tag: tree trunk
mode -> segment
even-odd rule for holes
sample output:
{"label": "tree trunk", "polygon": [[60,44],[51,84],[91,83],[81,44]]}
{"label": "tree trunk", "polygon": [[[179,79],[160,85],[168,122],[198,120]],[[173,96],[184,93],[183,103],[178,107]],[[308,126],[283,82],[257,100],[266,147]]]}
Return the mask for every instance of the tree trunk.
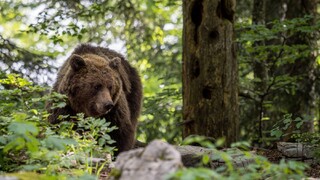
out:
{"label": "tree trunk", "polygon": [[287,8],[286,4],[285,6],[285,1],[287,0],[264,0],[266,1],[265,14],[265,21],[267,25],[268,28],[272,28],[270,24],[267,24],[275,20],[284,20],[285,18],[285,12]]}
{"label": "tree trunk", "polygon": [[[259,81],[255,81],[254,85],[254,91],[258,93],[259,95],[259,100],[255,102],[255,105],[252,113],[258,117],[254,119],[254,120],[258,122],[257,131],[260,140],[263,136],[262,131],[262,121],[265,111],[263,107],[264,102],[266,99],[265,94],[267,90],[268,80],[268,74],[267,63],[265,59],[259,59],[258,53],[254,54],[253,65],[254,77],[255,79],[259,79]],[[265,0],[254,0],[253,6],[252,17],[252,24],[257,25],[265,25]],[[258,42],[254,42],[253,46],[256,47],[264,46],[266,42],[262,41],[256,41]]]}
{"label": "tree trunk", "polygon": [[[296,81],[297,87],[294,94],[281,93],[281,104],[285,105],[284,109],[289,113],[293,114],[293,118],[300,117],[311,120],[304,124],[302,131],[306,132],[313,131],[313,125],[316,114],[316,103],[315,80],[316,57],[314,49],[316,48],[316,42],[317,38],[315,34],[299,32],[295,32],[295,34],[286,39],[286,45],[292,46],[297,45],[307,45],[311,52],[309,56],[296,59],[294,63],[288,63],[279,68],[279,72],[290,75],[292,77],[298,77],[300,78]],[[309,26],[315,25],[315,21],[317,12],[316,10],[317,5],[316,0],[267,0],[266,7],[266,23],[271,22],[277,19],[281,20],[285,19],[302,18],[306,15],[311,15],[313,16],[308,23]],[[276,42],[268,42],[271,44]]]}
{"label": "tree trunk", "polygon": [[[308,57],[302,57],[296,60],[294,64],[290,65],[286,73],[290,74],[294,76],[296,75],[302,78],[298,82],[298,88],[296,93],[293,98],[295,103],[291,104],[290,109],[293,114],[297,117],[302,117],[309,120],[311,120],[304,124],[302,131],[305,132],[310,132],[314,131],[314,121],[316,117],[316,101],[315,82],[316,78],[315,74],[316,66],[316,56],[317,40],[316,33],[307,33],[297,32],[294,36],[288,39],[288,45],[306,45],[309,47],[310,53]],[[317,0],[287,0],[287,6],[288,8],[286,14],[286,19],[301,18],[306,15],[310,15],[313,17],[308,21],[308,25],[312,26],[316,24],[317,8]]]}
{"label": "tree trunk", "polygon": [[183,6],[184,26],[183,35],[183,115],[185,123],[183,135],[185,137],[189,135],[203,135],[209,137],[217,138],[224,137],[227,145],[237,140],[238,136],[238,127],[239,123],[238,116],[238,69],[234,46],[233,24],[235,4],[235,0],[183,0]]}

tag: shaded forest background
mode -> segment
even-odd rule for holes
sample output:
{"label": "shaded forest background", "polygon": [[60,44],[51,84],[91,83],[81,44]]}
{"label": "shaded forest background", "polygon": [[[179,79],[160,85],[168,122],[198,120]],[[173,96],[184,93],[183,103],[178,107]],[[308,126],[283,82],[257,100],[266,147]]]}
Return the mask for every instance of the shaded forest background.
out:
{"label": "shaded forest background", "polygon": [[[58,68],[72,50],[77,44],[89,42],[98,45],[105,46],[119,51],[126,55],[131,64],[139,70],[144,88],[144,107],[138,130],[138,139],[149,143],[152,139],[161,138],[171,143],[181,143],[183,122],[182,117],[182,2],[174,0],[154,1],[143,0],[105,1],[96,0],[80,1],[63,1],[57,0],[35,1],[16,1],[1,1],[0,28],[0,77],[4,78],[6,74],[13,73],[19,74],[37,84],[49,87],[53,82]],[[319,96],[320,88],[319,83],[318,32],[320,24],[317,18],[318,14],[318,1],[308,1],[288,0],[274,1],[270,0],[260,1],[242,0],[237,2],[235,29],[237,56],[239,68],[240,132],[240,139],[260,144],[269,145],[278,138],[290,140],[293,133],[304,132],[313,134],[319,132]],[[8,88],[3,85],[2,89]]]}

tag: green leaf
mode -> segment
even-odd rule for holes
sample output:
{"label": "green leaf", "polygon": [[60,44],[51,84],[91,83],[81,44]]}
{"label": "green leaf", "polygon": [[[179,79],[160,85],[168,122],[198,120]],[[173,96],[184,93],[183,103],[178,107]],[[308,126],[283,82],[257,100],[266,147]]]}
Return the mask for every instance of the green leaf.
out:
{"label": "green leaf", "polygon": [[99,146],[101,146],[105,145],[106,141],[107,140],[103,138],[99,138],[98,143]]}
{"label": "green leaf", "polygon": [[210,161],[210,156],[206,154],[202,156],[202,163],[204,164],[208,164]]}
{"label": "green leaf", "polygon": [[30,135],[25,135],[24,137],[26,141],[26,146],[29,151],[34,152],[38,151],[40,143],[36,138]]}
{"label": "green leaf", "polygon": [[38,129],[34,123],[28,122],[13,122],[8,126],[8,130],[11,132],[16,133],[14,134],[24,135],[29,133],[35,136],[38,135],[39,130]]}
{"label": "green leaf", "polygon": [[17,136],[13,138],[12,141],[9,142],[3,149],[4,152],[6,153],[11,150],[13,149],[18,150],[20,150],[25,147],[26,142],[24,141],[26,140],[21,137]]}
{"label": "green leaf", "polygon": [[216,146],[220,147],[224,145],[225,143],[225,138],[221,138],[217,139],[217,140],[215,144]]}
{"label": "green leaf", "polygon": [[290,119],[288,118],[289,119],[284,119],[283,123],[284,122],[286,124],[287,124],[292,122],[291,117]]}
{"label": "green leaf", "polygon": [[78,143],[75,140],[71,139],[63,139],[59,137],[55,136],[50,136],[48,137],[44,140],[47,147],[54,149],[63,150],[65,150],[67,145],[75,145]]}
{"label": "green leaf", "polygon": [[25,165],[21,166],[21,169],[27,171],[33,171],[38,170],[43,167],[41,166],[43,165],[37,164],[35,165]]}
{"label": "green leaf", "polygon": [[0,136],[0,144],[4,144],[3,145],[7,143],[7,138],[3,136]]}
{"label": "green leaf", "polygon": [[271,136],[275,136],[276,138],[280,138],[283,134],[284,133],[280,130],[272,130],[271,132]]}
{"label": "green leaf", "polygon": [[61,108],[65,107],[66,105],[66,103],[65,102],[61,102],[57,104],[56,107]]}
{"label": "green leaf", "polygon": [[296,124],[296,128],[299,128],[297,129],[301,128],[302,124],[303,126],[303,121],[301,121]]}
{"label": "green leaf", "polygon": [[[195,180],[212,179],[220,179],[223,177],[214,171],[210,169],[201,167],[199,168],[191,168],[180,170],[173,174],[167,175],[168,179],[176,179],[191,180]],[[176,178],[173,178],[174,177]]]}
{"label": "green leaf", "polygon": [[23,120],[27,119],[28,115],[24,113],[13,113],[12,115],[15,120],[18,121],[25,121]]}
{"label": "green leaf", "polygon": [[30,112],[31,113],[35,115],[38,115],[38,110],[36,109],[31,109]]}

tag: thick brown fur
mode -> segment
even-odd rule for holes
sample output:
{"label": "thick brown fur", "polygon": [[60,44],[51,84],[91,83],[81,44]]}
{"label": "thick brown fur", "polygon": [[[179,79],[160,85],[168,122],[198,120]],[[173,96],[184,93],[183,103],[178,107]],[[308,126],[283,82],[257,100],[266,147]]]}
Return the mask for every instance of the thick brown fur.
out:
{"label": "thick brown fur", "polygon": [[116,141],[119,152],[129,150],[134,146],[135,140],[135,133],[137,125],[137,121],[140,114],[142,98],[142,87],[139,75],[136,71],[121,54],[107,48],[97,47],[87,44],[80,44],[73,52],[63,65],[58,73],[56,82],[53,87],[53,91],[63,94],[66,94],[68,98],[66,107],[52,110],[49,102],[47,109],[51,114],[48,119],[50,123],[59,123],[58,119],[59,115],[74,115],[78,113],[83,113],[87,116],[100,118],[104,118],[113,125],[117,125],[118,129],[111,133],[111,137]]}

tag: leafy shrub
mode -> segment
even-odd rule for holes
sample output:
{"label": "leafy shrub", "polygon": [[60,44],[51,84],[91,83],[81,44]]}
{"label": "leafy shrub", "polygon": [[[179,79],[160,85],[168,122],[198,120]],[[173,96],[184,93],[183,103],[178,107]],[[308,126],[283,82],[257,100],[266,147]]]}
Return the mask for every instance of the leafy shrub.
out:
{"label": "leafy shrub", "polygon": [[[305,176],[304,171],[308,166],[300,162],[290,161],[281,160],[279,164],[274,164],[269,161],[264,157],[256,155],[252,156],[252,154],[247,151],[242,151],[246,158],[253,158],[254,162],[251,163],[245,167],[236,167],[233,163],[233,158],[229,152],[218,151],[217,147],[220,146],[222,141],[218,140],[216,144],[214,144],[202,137],[197,136],[195,137],[188,138],[183,142],[190,143],[197,143],[207,147],[212,150],[212,155],[205,155],[202,159],[202,165],[194,168],[185,168],[167,176],[167,179],[188,179],[192,180],[211,179],[242,179],[246,180],[259,179],[301,179]],[[203,166],[207,164],[212,160],[216,160],[221,159],[225,162],[224,165],[217,168],[213,170]],[[249,145],[248,143],[238,143],[232,145],[235,147],[243,148]]]}
{"label": "leafy shrub", "polygon": [[273,135],[277,140],[285,138],[290,138],[290,140],[310,145],[314,147],[313,150],[313,154],[316,159],[320,160],[320,145],[319,147],[320,139],[320,133],[318,132],[302,132],[301,129],[303,124],[308,122],[312,120],[307,118],[303,119],[299,117],[292,119],[292,115],[290,114],[286,114],[288,115],[284,115],[283,119],[275,124],[270,132],[272,137]]}
{"label": "leafy shrub", "polygon": [[143,109],[142,115],[139,122],[138,131],[138,139],[146,142],[150,142],[154,139],[164,139],[170,143],[177,143],[182,141],[182,128],[181,124],[182,114],[182,97],[181,88],[180,88],[174,84],[172,88],[166,88],[155,94],[155,95],[144,97],[144,107],[148,107]]}
{"label": "leafy shrub", "polygon": [[[74,118],[77,122],[71,122],[65,121],[55,125],[49,124],[46,119],[49,116],[45,109],[45,102],[49,100],[53,103],[53,108],[65,106],[67,104],[63,101],[66,97],[64,95],[53,93],[47,96],[48,88],[35,85],[17,75],[10,74],[5,78],[0,79],[0,171],[4,172],[31,171],[44,174],[48,176],[59,177],[63,176],[67,177],[79,177],[84,176],[92,178],[94,174],[99,175],[108,162],[103,162],[99,164],[93,164],[92,157],[101,157],[105,159],[107,154],[112,154],[114,149],[110,145],[114,142],[108,134],[117,127],[110,127],[110,123],[107,123],[105,119],[85,118],[83,114],[79,114]],[[69,117],[60,117],[63,119]]]}
{"label": "leafy shrub", "polygon": [[278,140],[282,138],[288,137],[297,142],[307,143],[313,145],[318,145],[320,141],[320,134],[317,132],[302,132],[301,129],[303,124],[308,122],[312,120],[308,119],[303,119],[299,117],[293,119],[291,114],[287,114],[285,115],[284,115],[283,119],[279,121],[274,125],[272,130],[270,132],[271,136],[274,136]]}
{"label": "leafy shrub", "polygon": [[[314,17],[308,15],[300,18],[280,20],[275,20],[266,24],[255,24],[247,22],[236,23],[236,30],[239,35],[237,36],[238,52],[240,85],[240,116],[243,139],[259,142],[261,144],[268,136],[273,125],[279,121],[284,114],[295,114],[295,117],[302,116],[315,116],[311,112],[317,110],[307,103],[313,101],[310,90],[313,82],[309,77],[311,73],[310,67],[315,67],[319,66],[319,62],[316,63],[317,60],[312,58],[312,52],[317,50],[318,46],[312,46],[311,40],[315,38],[315,34],[320,24],[317,20],[314,25],[309,23],[314,21]],[[279,135],[280,131],[274,132]],[[308,63],[315,63],[309,66]],[[298,38],[300,41],[296,42]]]}
{"label": "leafy shrub", "polygon": [[[282,119],[275,124],[274,123],[273,128],[270,132],[270,135],[276,137],[278,140],[283,137],[291,136],[295,134],[301,133],[300,129],[304,122],[306,122],[306,120],[301,119],[303,118],[298,117],[294,119],[292,119],[292,115],[290,114],[285,114]],[[290,130],[290,129],[294,129],[295,130]]]}

